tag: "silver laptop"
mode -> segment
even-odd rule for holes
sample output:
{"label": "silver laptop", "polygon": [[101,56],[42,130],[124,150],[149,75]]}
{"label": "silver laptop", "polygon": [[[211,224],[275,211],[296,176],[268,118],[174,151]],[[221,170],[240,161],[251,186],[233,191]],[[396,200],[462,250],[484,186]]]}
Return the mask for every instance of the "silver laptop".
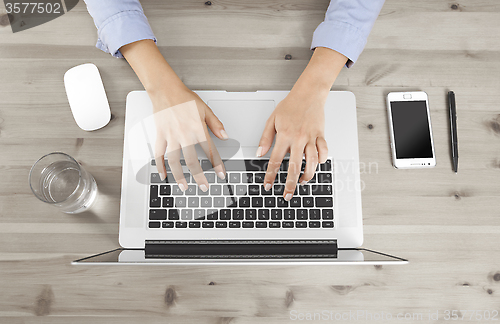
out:
{"label": "silver laptop", "polygon": [[265,123],[277,104],[287,96],[287,91],[230,92],[222,91],[196,91],[223,123],[231,140],[222,141],[211,135],[226,167],[227,175],[225,180],[218,179],[202,150],[198,150],[199,159],[210,185],[207,193],[200,191],[186,168],[184,172],[190,188],[182,193],[171,176],[161,182],[157,172],[153,152],[156,131],[152,111],[152,103],[145,91],[133,91],[127,97],[125,123],[119,238],[121,248],[78,260],[74,264],[212,264],[217,263],[252,264],[399,264],[408,263],[405,259],[362,248],[363,234],[356,109],[355,96],[350,91],[330,92],[325,108],[325,136],[329,149],[329,158],[326,163],[320,164],[313,179],[305,186],[298,186],[291,201],[285,201],[282,196],[286,177],[288,156],[283,162],[272,189],[265,192],[262,183],[270,153],[260,158],[254,157]]}

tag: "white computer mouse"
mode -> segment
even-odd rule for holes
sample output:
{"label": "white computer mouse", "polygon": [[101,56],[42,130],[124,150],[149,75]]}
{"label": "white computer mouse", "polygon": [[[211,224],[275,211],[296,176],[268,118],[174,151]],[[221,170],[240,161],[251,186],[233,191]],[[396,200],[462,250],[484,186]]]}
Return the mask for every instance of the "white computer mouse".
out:
{"label": "white computer mouse", "polygon": [[108,101],[100,74],[96,65],[89,63],[73,67],[66,72],[64,76],[64,83],[70,107],[74,118],[78,126],[85,131],[91,131],[99,129],[107,125],[111,118],[111,113]]}

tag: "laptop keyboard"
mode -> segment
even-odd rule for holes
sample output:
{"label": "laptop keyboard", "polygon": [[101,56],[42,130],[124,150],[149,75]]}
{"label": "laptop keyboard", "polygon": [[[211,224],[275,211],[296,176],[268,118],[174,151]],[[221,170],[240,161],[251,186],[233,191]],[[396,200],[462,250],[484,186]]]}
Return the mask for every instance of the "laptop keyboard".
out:
{"label": "laptop keyboard", "polygon": [[[283,194],[288,168],[288,159],[283,161],[272,188],[268,191],[264,189],[263,184],[268,161],[263,159],[253,160],[229,160],[224,163],[226,170],[226,179],[220,179],[216,175],[209,160],[199,160],[209,183],[209,189],[206,193],[200,190],[190,173],[183,174],[189,186],[184,193],[179,189],[166,163],[167,169],[167,178],[161,182],[153,159],[151,162],[148,227],[151,229],[206,228],[226,229],[230,228],[263,229],[291,228],[298,229],[310,228],[321,229],[334,229],[333,186],[333,173],[332,160],[328,159],[325,163],[319,164],[313,179],[303,186],[297,185],[293,197],[290,201],[284,201]],[[302,164],[302,172],[305,166],[305,159]],[[181,160],[181,164],[185,165],[185,161]]]}

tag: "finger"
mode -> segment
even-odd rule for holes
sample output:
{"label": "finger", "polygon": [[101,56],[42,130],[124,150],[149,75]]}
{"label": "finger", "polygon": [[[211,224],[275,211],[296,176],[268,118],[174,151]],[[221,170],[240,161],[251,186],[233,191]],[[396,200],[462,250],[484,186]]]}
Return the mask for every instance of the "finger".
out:
{"label": "finger", "polygon": [[163,181],[166,177],[166,168],[164,162],[164,157],[167,146],[167,141],[163,138],[159,136],[158,136],[155,143],[155,158],[156,166],[160,176],[161,181]]}
{"label": "finger", "polygon": [[305,151],[306,165],[303,173],[299,180],[300,184],[302,185],[306,184],[309,180],[311,180],[314,175],[315,172],[318,164],[318,156],[317,147],[315,142],[310,142],[305,146]]}
{"label": "finger", "polygon": [[268,164],[263,184],[266,191],[270,189],[276,177],[276,175],[280,168],[283,159],[286,154],[289,147],[289,143],[285,141],[278,137],[277,139]]}
{"label": "finger", "polygon": [[208,189],[208,182],[204,174],[198,159],[198,156],[194,145],[187,145],[182,148],[183,153],[186,164],[194,179],[202,191],[206,192]]}
{"label": "finger", "polygon": [[181,154],[181,150],[180,145],[177,144],[176,146],[170,145],[167,146],[167,160],[171,171],[180,189],[184,192],[188,187],[186,179],[185,181],[183,170],[180,161]]}
{"label": "finger", "polygon": [[274,117],[272,116],[271,116],[266,123],[265,127],[260,140],[258,150],[257,148],[256,156],[259,157],[264,156],[268,152],[271,147],[276,132],[275,129]]}
{"label": "finger", "polygon": [[221,179],[225,179],[225,176],[226,172],[225,167],[215,145],[209,136],[206,138],[209,140],[205,141],[201,140],[200,145],[203,149],[205,153],[205,154],[210,161],[212,165],[214,170],[219,178]]}
{"label": "finger", "polygon": [[214,135],[220,139],[224,140],[228,140],[228,136],[221,121],[218,119],[211,109],[206,109],[206,113],[205,118],[206,123]]}
{"label": "finger", "polygon": [[286,180],[285,189],[283,195],[284,199],[288,201],[292,198],[298,181],[301,170],[303,153],[304,151],[304,146],[300,145],[294,145],[291,149],[290,158],[288,168],[288,172]]}
{"label": "finger", "polygon": [[318,157],[319,163],[325,163],[328,157],[328,148],[326,140],[325,141],[324,137],[318,137],[316,141],[316,144],[318,153]]}

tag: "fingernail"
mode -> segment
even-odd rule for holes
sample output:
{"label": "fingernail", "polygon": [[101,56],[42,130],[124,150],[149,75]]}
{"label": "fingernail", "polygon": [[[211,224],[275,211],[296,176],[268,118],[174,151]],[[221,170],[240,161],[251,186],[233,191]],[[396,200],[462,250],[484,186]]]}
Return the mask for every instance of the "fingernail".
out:
{"label": "fingernail", "polygon": [[290,201],[292,197],[292,195],[293,194],[289,193],[287,194],[286,195],[284,199],[287,201]]}
{"label": "fingernail", "polygon": [[218,174],[217,174],[220,179],[225,179],[225,174],[222,172],[218,172]]}
{"label": "fingernail", "polygon": [[166,178],[164,173],[162,172],[159,173],[160,179],[162,181],[166,180],[164,179]]}
{"label": "fingernail", "polygon": [[178,188],[179,186],[180,190],[184,192],[186,189],[184,185],[185,184],[179,183],[178,184]]}
{"label": "fingernail", "polygon": [[224,129],[220,131],[220,133],[223,139],[227,139],[229,138],[225,130]]}
{"label": "fingernail", "polygon": [[259,146],[256,153],[256,157],[260,157],[262,156],[262,152],[263,148],[260,146]]}
{"label": "fingernail", "polygon": [[266,183],[264,189],[265,187],[266,192],[267,191],[271,189],[271,184],[270,183]]}
{"label": "fingernail", "polygon": [[304,180],[300,182],[300,186],[301,184],[302,186],[308,183],[307,182],[307,181]]}
{"label": "fingernail", "polygon": [[200,189],[204,192],[206,192],[208,189],[206,185],[205,184],[201,184],[203,185],[200,185]]}

